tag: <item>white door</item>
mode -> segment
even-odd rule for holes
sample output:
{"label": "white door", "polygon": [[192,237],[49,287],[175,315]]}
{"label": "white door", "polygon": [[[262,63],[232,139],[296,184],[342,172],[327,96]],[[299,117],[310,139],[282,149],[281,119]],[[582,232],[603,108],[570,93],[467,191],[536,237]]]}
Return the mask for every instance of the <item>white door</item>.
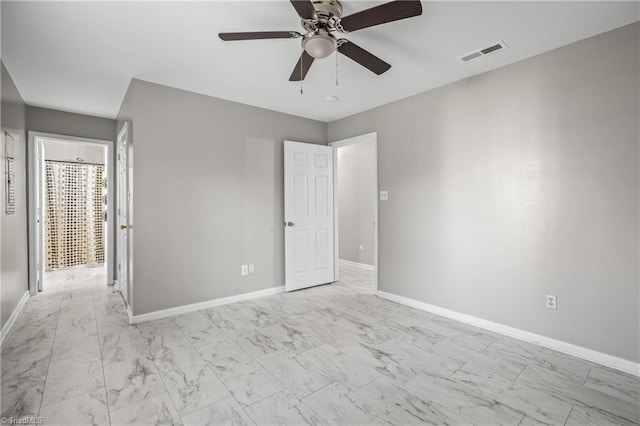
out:
{"label": "white door", "polygon": [[129,303],[128,282],[128,243],[128,192],[127,169],[127,125],[125,124],[118,138],[118,144],[119,146],[117,156],[118,171],[117,184],[117,231],[118,235],[117,240],[117,280],[119,289],[127,303]]}
{"label": "white door", "polygon": [[37,229],[35,234],[36,244],[37,272],[37,286],[40,293],[43,289],[43,285],[46,257],[45,218],[46,214],[45,210],[45,196],[46,174],[45,163],[44,144],[42,139],[37,139],[36,142],[37,157],[35,175],[37,176],[36,189],[37,199],[36,203]]}
{"label": "white door", "polygon": [[333,282],[334,274],[334,241],[333,180],[334,176],[333,165],[333,147],[296,142],[284,141],[284,197],[285,241],[285,290],[290,291]]}

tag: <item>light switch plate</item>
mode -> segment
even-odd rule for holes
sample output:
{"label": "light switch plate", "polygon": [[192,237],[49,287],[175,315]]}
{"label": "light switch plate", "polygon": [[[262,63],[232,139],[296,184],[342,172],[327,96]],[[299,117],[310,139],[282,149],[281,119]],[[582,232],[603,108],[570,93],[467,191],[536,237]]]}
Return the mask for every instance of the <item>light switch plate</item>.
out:
{"label": "light switch plate", "polygon": [[384,201],[388,200],[388,191],[384,190],[382,191],[380,191],[380,200],[383,201]]}

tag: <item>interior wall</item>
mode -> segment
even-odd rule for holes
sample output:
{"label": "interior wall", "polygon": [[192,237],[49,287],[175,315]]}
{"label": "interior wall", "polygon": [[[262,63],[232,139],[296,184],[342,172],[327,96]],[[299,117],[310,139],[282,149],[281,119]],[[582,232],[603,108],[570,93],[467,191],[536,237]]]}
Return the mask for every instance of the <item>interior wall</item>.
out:
{"label": "interior wall", "polygon": [[[1,159],[0,174],[3,180],[0,191],[1,196],[0,227],[1,242],[0,261],[1,276],[0,295],[1,325],[4,326],[7,320],[28,288],[28,281],[27,220],[26,159],[25,104],[4,64],[1,64],[1,110],[0,114],[2,132],[0,136],[1,144],[0,155]],[[15,197],[16,203],[15,214],[9,215],[5,213],[6,204],[5,195],[5,131],[14,137],[15,181]]]}
{"label": "interior wall", "polygon": [[339,214],[338,218],[339,240],[339,255],[340,259],[368,265],[375,265],[374,250],[374,215],[376,183],[374,150],[375,146],[373,141],[366,141],[337,148],[337,189]]}
{"label": "interior wall", "polygon": [[28,105],[26,108],[27,120],[27,130],[33,131],[94,139],[116,141],[116,120],[105,118],[73,113],[38,107]]}
{"label": "interior wall", "polygon": [[84,163],[100,164],[105,165],[106,146],[102,145],[83,143],[59,142],[61,141],[44,140],[45,156],[45,160],[63,161],[78,162],[76,158],[82,158]]}
{"label": "interior wall", "polygon": [[[115,147],[117,124],[117,120],[80,114],[27,105],[26,108],[26,125],[27,131],[39,132],[101,140],[114,141],[114,154],[116,151]],[[104,236],[109,242],[106,247],[109,253],[115,253],[111,241],[115,242],[117,236],[115,226],[109,225],[111,240],[108,240],[108,236]],[[114,158],[110,163],[107,177],[115,176],[116,167]],[[114,268],[111,272],[116,278],[116,262],[114,262]]]}
{"label": "interior wall", "polygon": [[[639,23],[635,23],[516,63],[328,124],[329,140],[337,140],[374,131],[378,133],[379,190],[389,190],[389,201],[379,202],[379,289],[385,291],[571,343],[636,362],[640,360],[639,275]],[[546,294],[557,295],[557,311],[544,307]]]}
{"label": "interior wall", "polygon": [[[133,168],[133,203],[135,207],[133,250],[135,265],[132,276],[133,286],[133,313],[138,314],[276,287],[284,285],[283,139],[326,145],[326,123],[311,120],[227,101],[138,80],[132,80],[132,115],[135,128],[134,143],[136,156]],[[255,263],[255,274],[240,276],[241,264]]]}

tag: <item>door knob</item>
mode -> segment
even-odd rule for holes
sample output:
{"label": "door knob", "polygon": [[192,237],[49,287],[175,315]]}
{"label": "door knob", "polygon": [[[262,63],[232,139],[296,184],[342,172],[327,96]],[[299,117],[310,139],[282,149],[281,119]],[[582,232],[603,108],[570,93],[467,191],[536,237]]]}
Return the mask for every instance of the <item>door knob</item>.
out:
{"label": "door knob", "polygon": [[120,225],[120,229],[123,230],[128,228],[128,226],[126,225]]}
{"label": "door knob", "polygon": [[293,227],[294,225],[295,224],[291,221],[289,221],[288,223],[287,221],[287,226],[289,227]]}

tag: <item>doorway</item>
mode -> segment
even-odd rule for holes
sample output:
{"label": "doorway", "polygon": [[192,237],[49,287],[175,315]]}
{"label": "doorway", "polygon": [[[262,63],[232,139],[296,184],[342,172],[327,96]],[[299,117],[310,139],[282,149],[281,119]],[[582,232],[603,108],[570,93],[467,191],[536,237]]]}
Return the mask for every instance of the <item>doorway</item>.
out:
{"label": "doorway", "polygon": [[29,170],[28,174],[29,188],[29,289],[31,296],[41,292],[53,292],[63,290],[66,286],[89,282],[98,282],[106,284],[113,282],[114,247],[113,234],[113,169],[113,142],[34,132],[29,132]]}
{"label": "doorway", "polygon": [[335,236],[335,280],[345,284],[356,291],[373,292],[377,291],[378,239],[377,133],[370,133],[363,135],[330,143],[334,149],[335,179]]}

